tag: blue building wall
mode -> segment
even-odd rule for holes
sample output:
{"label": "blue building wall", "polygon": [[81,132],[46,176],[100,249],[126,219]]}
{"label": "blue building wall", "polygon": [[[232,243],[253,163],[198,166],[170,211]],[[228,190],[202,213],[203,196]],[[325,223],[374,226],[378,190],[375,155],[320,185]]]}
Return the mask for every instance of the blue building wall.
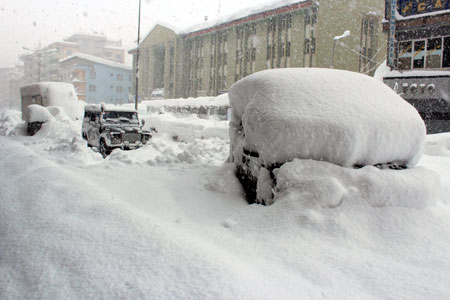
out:
{"label": "blue building wall", "polygon": [[[132,71],[124,69],[101,64],[94,62],[91,69],[86,72],[86,102],[91,103],[102,103],[123,104],[128,102],[129,91],[131,90],[132,82]],[[94,73],[91,71],[94,70]]]}

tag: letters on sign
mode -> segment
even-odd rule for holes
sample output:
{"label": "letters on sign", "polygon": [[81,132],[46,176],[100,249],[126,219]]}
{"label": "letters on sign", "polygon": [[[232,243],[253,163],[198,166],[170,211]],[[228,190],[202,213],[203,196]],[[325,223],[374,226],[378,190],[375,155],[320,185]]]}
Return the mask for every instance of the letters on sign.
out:
{"label": "letters on sign", "polygon": [[408,16],[421,14],[438,11],[450,9],[450,0],[398,0],[397,4],[397,8],[400,15],[404,16]]}

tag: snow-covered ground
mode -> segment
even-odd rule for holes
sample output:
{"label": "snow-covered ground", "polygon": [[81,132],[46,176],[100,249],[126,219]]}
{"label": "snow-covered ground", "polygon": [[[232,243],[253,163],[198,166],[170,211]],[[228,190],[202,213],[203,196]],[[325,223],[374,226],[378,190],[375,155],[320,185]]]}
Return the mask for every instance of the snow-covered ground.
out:
{"label": "snow-covered ground", "polygon": [[48,122],[34,137],[25,136],[19,111],[1,111],[0,117],[0,299],[449,299],[450,292],[450,134],[427,136],[425,151],[418,164],[435,171],[440,175],[442,186],[438,202],[424,207],[373,206],[363,201],[349,201],[332,208],[305,204],[294,197],[292,193],[280,198],[271,206],[247,205],[240,186],[233,174],[233,165],[224,163],[229,153],[229,141],[224,133],[228,126],[226,121],[200,119],[194,116],[182,118],[167,114],[146,117],[146,126],[155,125],[158,131],[147,146],[134,151],[115,150],[107,159],[87,148],[80,135],[81,123],[62,118]]}

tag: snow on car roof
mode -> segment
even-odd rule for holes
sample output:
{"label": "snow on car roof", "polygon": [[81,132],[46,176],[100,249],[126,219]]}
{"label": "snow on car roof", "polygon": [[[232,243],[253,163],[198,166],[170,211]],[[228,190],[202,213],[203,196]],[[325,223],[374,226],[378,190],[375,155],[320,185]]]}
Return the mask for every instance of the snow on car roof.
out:
{"label": "snow on car roof", "polygon": [[245,133],[245,148],[257,151],[266,164],[285,162],[297,158],[323,160],[343,166],[366,165],[390,162],[401,162],[411,166],[416,164],[421,155],[426,134],[424,123],[415,109],[383,83],[369,76],[341,70],[305,68],[267,70],[253,74],[235,83],[229,90],[230,103],[233,109],[233,115],[230,128],[232,150],[242,121]]}

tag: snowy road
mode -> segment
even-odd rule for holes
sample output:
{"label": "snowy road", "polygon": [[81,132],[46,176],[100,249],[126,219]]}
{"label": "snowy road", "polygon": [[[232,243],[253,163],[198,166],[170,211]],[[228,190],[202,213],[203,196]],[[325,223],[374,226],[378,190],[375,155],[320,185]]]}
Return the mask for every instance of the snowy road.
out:
{"label": "snowy road", "polygon": [[193,139],[186,142],[176,142],[164,134],[156,135],[149,146],[133,151],[116,151],[105,160],[85,146],[76,124],[56,124],[45,129],[34,137],[0,135],[0,299],[339,299],[448,299],[450,268],[450,189],[450,135],[442,135],[430,138],[421,164],[439,172],[443,185],[441,200],[437,205],[423,209],[346,204],[334,209],[306,208],[292,199],[284,199],[269,207],[245,204],[239,185],[232,173],[232,167],[223,163],[228,155],[228,141],[219,138]]}

